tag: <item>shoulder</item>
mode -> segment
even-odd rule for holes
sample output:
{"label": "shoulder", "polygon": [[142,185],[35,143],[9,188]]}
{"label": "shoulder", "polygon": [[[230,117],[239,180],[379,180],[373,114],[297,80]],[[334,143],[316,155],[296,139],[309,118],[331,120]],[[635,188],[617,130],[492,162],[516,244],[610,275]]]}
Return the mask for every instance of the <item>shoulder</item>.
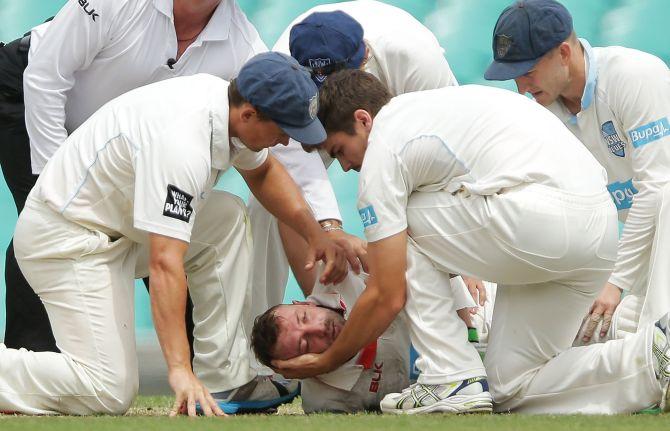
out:
{"label": "shoulder", "polygon": [[640,82],[648,82],[649,79],[655,80],[663,77],[667,77],[668,71],[668,66],[659,58],[653,55],[639,50],[616,46],[594,48],[597,57],[598,65],[598,78],[619,86],[623,83]]}

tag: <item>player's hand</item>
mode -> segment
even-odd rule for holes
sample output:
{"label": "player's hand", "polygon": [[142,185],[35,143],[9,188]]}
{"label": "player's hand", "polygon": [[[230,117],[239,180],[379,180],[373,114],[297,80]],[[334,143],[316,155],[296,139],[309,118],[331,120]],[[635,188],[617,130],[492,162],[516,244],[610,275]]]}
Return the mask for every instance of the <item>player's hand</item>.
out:
{"label": "player's hand", "polygon": [[310,353],[286,360],[272,360],[272,367],[274,371],[289,379],[301,379],[316,376],[330,371],[329,367],[324,363],[323,354],[316,354]]}
{"label": "player's hand", "polygon": [[474,327],[472,320],[472,316],[477,313],[477,307],[467,307],[457,310],[457,312],[458,316],[462,319],[468,328],[470,328]]}
{"label": "player's hand", "polygon": [[168,381],[175,394],[176,399],[172,409],[169,415],[172,417],[181,414],[187,414],[190,416],[196,416],[196,403],[199,403],[203,413],[207,416],[226,416],[209,392],[193,373],[190,368],[178,367],[173,367],[168,372]]}
{"label": "player's hand", "polygon": [[612,317],[616,308],[621,301],[622,290],[610,283],[607,283],[594,302],[590,309],[586,329],[582,337],[582,341],[586,343],[590,341],[601,319],[603,320],[599,335],[601,339],[606,336],[612,321]]}
{"label": "player's hand", "polygon": [[465,284],[473,298],[475,302],[481,306],[484,306],[487,298],[486,294],[486,290],[483,281],[472,277],[461,276],[465,283]]}
{"label": "player's hand", "polygon": [[309,246],[305,268],[308,271],[314,268],[316,261],[321,260],[325,261],[325,268],[319,280],[324,286],[331,283],[336,284],[344,280],[348,272],[348,262],[346,258],[345,253],[341,246],[327,236],[325,232],[319,231],[319,234],[308,240]]}
{"label": "player's hand", "polygon": [[367,242],[356,236],[348,234],[341,230],[337,229],[327,232],[327,235],[344,250],[345,256],[351,268],[356,274],[360,274],[361,270],[368,274],[369,270],[367,256]]}

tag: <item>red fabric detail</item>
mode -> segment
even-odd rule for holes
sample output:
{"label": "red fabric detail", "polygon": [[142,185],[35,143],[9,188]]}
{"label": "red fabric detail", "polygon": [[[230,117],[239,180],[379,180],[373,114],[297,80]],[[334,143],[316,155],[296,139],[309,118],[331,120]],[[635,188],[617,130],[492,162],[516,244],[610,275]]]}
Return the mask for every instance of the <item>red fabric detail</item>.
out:
{"label": "red fabric detail", "polygon": [[375,341],[361,350],[359,357],[356,364],[363,366],[366,370],[372,368],[376,357],[377,351],[377,339]]}

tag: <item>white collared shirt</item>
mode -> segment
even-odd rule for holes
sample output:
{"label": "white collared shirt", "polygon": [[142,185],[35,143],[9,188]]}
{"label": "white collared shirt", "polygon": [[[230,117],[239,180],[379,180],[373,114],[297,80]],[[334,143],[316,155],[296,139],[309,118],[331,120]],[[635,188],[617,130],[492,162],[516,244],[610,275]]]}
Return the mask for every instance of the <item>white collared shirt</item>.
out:
{"label": "white collared shirt", "polygon": [[24,85],[27,129],[30,137],[32,170],[35,174],[40,173],[47,161],[67,137],[100,107],[113,98],[140,86],[170,78],[204,72],[229,80],[235,77],[248,58],[267,49],[256,31],[234,0],[222,0],[205,28],[170,69],[167,64],[168,59],[175,59],[177,54],[177,42],[173,19],[172,0],[90,0],[86,2],[68,1],[51,22],[33,30],[29,63],[24,75]]}
{"label": "white collared shirt", "polygon": [[394,98],[380,110],[374,120],[360,174],[358,206],[368,241],[373,242],[392,236],[407,228],[406,206],[409,195],[414,191],[462,191],[474,195],[487,196],[521,184],[536,183],[585,196],[603,194],[607,178],[604,170],[578,140],[550,112],[524,96],[508,91],[490,87],[467,85],[405,94]]}
{"label": "white collared shirt", "polygon": [[670,181],[670,71],[663,61],[652,55],[636,50],[616,46],[592,48],[586,40],[580,39],[585,53],[586,83],[581,103],[581,111],[576,115],[571,114],[560,100],[547,107],[558,116],[605,168],[608,176],[608,189],[619,212],[619,219],[625,223],[619,246],[618,259],[610,281],[621,288],[635,291],[643,289],[655,230],[655,218],[658,202],[658,194],[662,187]]}
{"label": "white collared shirt", "polygon": [[31,194],[71,221],[114,238],[125,236],[138,243],[147,243],[149,233],[156,233],[188,242],[195,218],[221,173],[231,166],[245,170],[255,169],[266,160],[268,151],[253,152],[228,135],[228,82],[208,74],[175,78],[135,89],[107,103],[69,137],[48,162]]}
{"label": "white collared shirt", "polygon": [[[289,54],[289,35],[292,27],[312,13],[340,10],[348,14],[360,23],[364,30],[364,37],[370,49],[370,58],[363,70],[374,75],[385,84],[393,95],[422,90],[458,85],[445,57],[443,49],[432,32],[404,10],[378,1],[370,0],[360,0],[320,5],[310,9],[299,16],[289,25],[273,47],[273,51]],[[281,146],[274,147],[271,151],[282,162],[298,185],[302,188],[306,198],[318,220],[332,218],[341,219],[334,193],[321,159],[316,153],[308,154],[303,152],[299,144],[293,140],[287,147]]]}

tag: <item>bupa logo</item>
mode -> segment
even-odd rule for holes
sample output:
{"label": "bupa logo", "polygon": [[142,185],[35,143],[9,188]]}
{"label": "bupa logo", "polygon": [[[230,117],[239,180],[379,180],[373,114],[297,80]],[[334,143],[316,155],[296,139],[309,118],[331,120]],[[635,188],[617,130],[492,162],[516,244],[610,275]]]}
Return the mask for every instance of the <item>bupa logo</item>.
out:
{"label": "bupa logo", "polygon": [[639,147],[660,139],[666,136],[670,135],[670,123],[667,117],[665,117],[658,120],[639,127],[628,132],[632,143],[635,148]]}
{"label": "bupa logo", "polygon": [[632,178],[625,182],[615,182],[606,186],[616,206],[618,211],[630,209],[632,205],[634,195],[639,191],[632,185]]}
{"label": "bupa logo", "polygon": [[361,218],[364,228],[365,229],[373,225],[378,223],[378,220],[376,214],[372,205],[359,209],[359,214]]}
{"label": "bupa logo", "polygon": [[324,82],[327,76],[319,70],[331,64],[331,58],[317,58],[315,59],[308,59],[309,66],[312,70],[314,78],[319,82],[322,83]]}
{"label": "bupa logo", "polygon": [[191,202],[194,197],[173,185],[168,184],[166,198],[163,211],[163,215],[169,217],[180,220],[188,223],[193,212],[193,208],[191,206]]}
{"label": "bupa logo", "polygon": [[88,15],[92,17],[92,19],[95,23],[97,17],[100,15],[96,13],[94,8],[90,7],[89,1],[87,0],[78,0],[78,4],[82,7],[83,11]]}
{"label": "bupa logo", "polygon": [[612,121],[608,121],[603,123],[601,127],[601,134],[610,152],[616,156],[621,157],[625,157],[625,142],[621,140]]}

